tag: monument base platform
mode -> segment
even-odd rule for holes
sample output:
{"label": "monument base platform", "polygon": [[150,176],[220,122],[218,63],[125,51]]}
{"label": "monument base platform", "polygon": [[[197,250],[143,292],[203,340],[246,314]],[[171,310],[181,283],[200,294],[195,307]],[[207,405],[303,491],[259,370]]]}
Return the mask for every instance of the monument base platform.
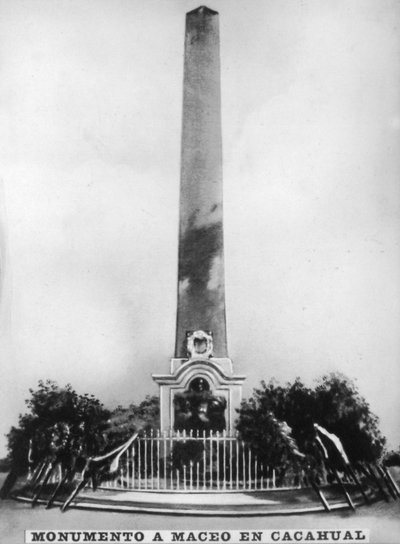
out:
{"label": "monument base platform", "polygon": [[[71,504],[69,508],[74,508],[122,512],[179,515],[210,516],[248,516],[295,515],[328,511],[313,490],[308,488],[301,489],[290,489],[268,490],[250,493],[242,492],[216,492],[208,493],[148,491],[133,490],[127,491],[120,491],[100,489],[95,492],[89,489],[81,493]],[[331,511],[341,510],[351,508],[338,486],[325,486],[322,490]],[[13,493],[13,498],[19,501],[32,502],[32,496],[30,492],[22,489]],[[355,489],[350,492],[354,506],[359,506],[365,504],[360,494]],[[50,488],[37,502],[38,506],[46,504],[51,492]],[[66,498],[62,496],[54,502],[52,507],[60,507]],[[377,498],[370,496],[370,502],[374,502]]]}

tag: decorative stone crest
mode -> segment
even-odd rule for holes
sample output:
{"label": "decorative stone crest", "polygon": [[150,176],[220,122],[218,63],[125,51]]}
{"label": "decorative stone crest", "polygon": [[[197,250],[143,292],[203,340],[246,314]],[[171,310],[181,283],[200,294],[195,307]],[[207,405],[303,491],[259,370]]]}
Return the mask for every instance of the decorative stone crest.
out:
{"label": "decorative stone crest", "polygon": [[197,331],[189,331],[186,333],[187,337],[187,351],[190,358],[200,357],[204,358],[208,358],[213,356],[213,340],[211,331],[206,331],[199,330]]}

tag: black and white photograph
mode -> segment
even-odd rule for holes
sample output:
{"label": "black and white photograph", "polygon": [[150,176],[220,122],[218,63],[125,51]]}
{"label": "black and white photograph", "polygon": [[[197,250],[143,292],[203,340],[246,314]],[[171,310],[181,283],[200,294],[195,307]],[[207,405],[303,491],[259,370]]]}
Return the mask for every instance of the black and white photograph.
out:
{"label": "black and white photograph", "polygon": [[399,543],[400,527],[400,3],[396,0],[215,0],[205,4],[191,0],[0,0],[0,542],[5,544],[56,543],[250,542]]}

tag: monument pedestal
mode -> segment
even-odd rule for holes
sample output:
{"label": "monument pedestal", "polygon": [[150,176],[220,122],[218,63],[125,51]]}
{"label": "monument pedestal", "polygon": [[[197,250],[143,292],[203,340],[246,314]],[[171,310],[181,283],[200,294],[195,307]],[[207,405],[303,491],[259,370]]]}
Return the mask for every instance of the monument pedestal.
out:
{"label": "monument pedestal", "polygon": [[[233,374],[232,361],[228,358],[203,357],[195,354],[190,359],[175,358],[171,360],[171,370],[169,374],[153,374],[153,379],[160,387],[160,419],[161,431],[168,431],[176,428],[176,402],[178,397],[192,390],[194,385],[203,383],[203,388],[211,393],[213,398],[224,399],[226,408],[224,415],[226,423],[225,429],[228,434],[232,435],[234,430],[234,423],[237,416],[236,411],[240,406],[242,395],[242,385],[246,376]],[[207,417],[206,411],[203,416]]]}

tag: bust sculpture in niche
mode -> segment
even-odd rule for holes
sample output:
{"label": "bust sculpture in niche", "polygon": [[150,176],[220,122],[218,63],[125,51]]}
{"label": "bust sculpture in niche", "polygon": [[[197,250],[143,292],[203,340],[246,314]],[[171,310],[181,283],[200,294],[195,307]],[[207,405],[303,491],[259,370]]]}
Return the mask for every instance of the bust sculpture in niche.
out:
{"label": "bust sculpture in niche", "polygon": [[225,417],[226,401],[224,397],[213,395],[211,391],[209,382],[204,377],[197,377],[190,382],[187,390],[183,393],[175,395],[174,400],[175,414],[174,423],[174,429],[178,431],[195,432],[204,433],[222,431],[226,428],[226,421]]}

